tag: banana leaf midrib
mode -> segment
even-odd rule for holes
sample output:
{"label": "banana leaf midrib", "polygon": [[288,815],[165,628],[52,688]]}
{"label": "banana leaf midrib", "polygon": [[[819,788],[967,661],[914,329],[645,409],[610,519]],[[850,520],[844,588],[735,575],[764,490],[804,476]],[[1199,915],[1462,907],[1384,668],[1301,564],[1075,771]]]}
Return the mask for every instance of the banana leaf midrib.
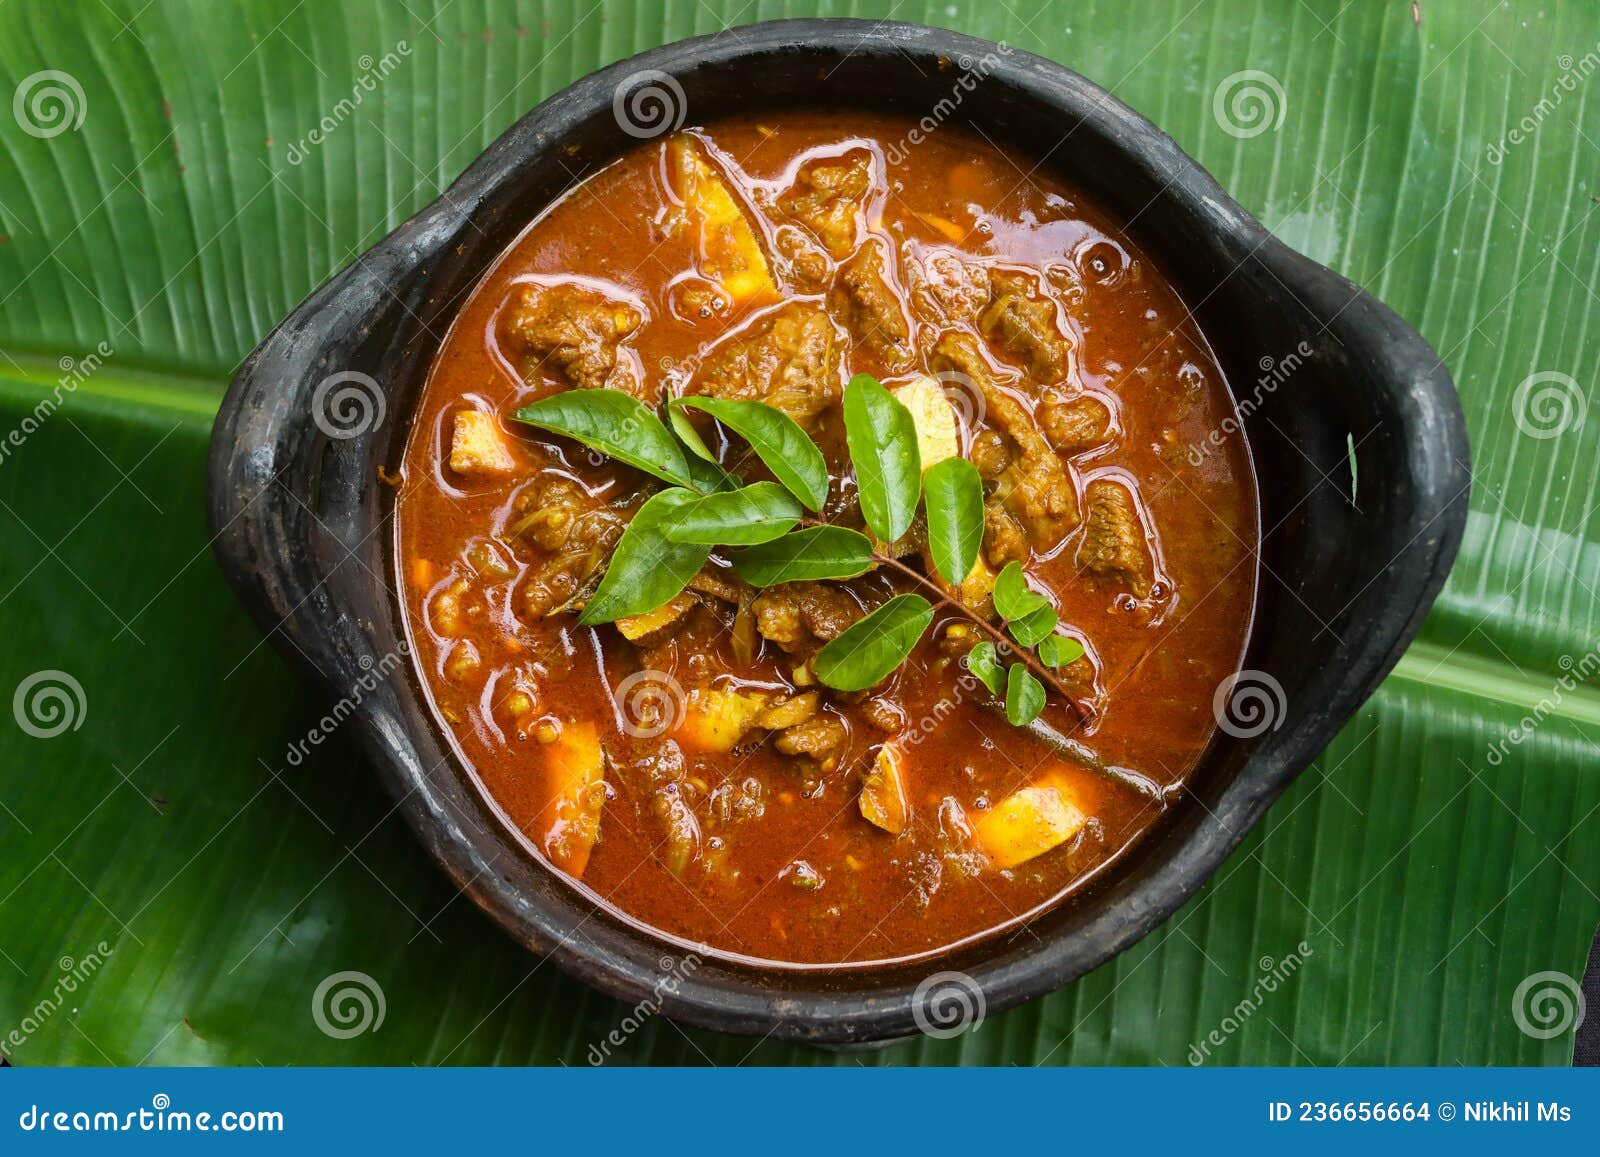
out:
{"label": "banana leaf midrib", "polygon": [[[1572,689],[1557,688],[1555,681],[1569,675],[1567,671],[1548,672],[1514,666],[1502,660],[1419,640],[1402,657],[1390,677],[1422,685],[1450,689],[1503,705],[1600,726],[1600,689],[1584,683]],[[162,409],[187,417],[214,417],[226,384],[212,378],[119,365],[113,373],[100,369],[80,383],[73,392],[93,396],[110,404]],[[8,354],[0,348],[8,366],[0,371],[0,398],[13,394],[26,404],[50,396],[63,375],[58,363],[37,354]]]}

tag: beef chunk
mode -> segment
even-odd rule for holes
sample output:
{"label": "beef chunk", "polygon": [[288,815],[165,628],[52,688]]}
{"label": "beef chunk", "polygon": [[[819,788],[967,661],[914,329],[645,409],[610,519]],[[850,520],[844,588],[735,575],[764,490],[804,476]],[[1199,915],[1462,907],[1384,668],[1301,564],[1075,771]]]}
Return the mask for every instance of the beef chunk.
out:
{"label": "beef chunk", "polygon": [[784,583],[770,588],[756,598],[752,604],[759,633],[789,653],[808,650],[816,644],[835,638],[860,617],[862,612],[853,599],[840,589],[814,582]]}
{"label": "beef chunk", "polygon": [[781,267],[787,278],[796,288],[805,293],[819,293],[827,282],[830,271],[830,263],[826,254],[804,230],[789,224],[778,228],[775,233],[775,247]]}
{"label": "beef chunk", "polygon": [[[954,332],[945,334],[934,347],[933,365],[936,370],[958,372],[971,381],[984,398],[984,423],[1003,434],[1012,448],[1012,459],[993,482],[991,495],[1019,526],[1034,550],[1048,551],[1079,523],[1075,491],[1060,459],[1021,404],[1000,387],[972,336]],[[1009,530],[993,527],[993,517],[986,540],[1005,538],[1008,557],[1013,547]]]}
{"label": "beef chunk", "polygon": [[552,285],[522,285],[504,324],[507,336],[531,358],[530,370],[543,370],[580,389],[605,387],[616,367],[619,344],[637,329],[643,320],[638,310],[581,284],[563,282]]}
{"label": "beef chunk", "polygon": [[1140,598],[1148,597],[1152,585],[1145,534],[1129,490],[1121,483],[1100,479],[1090,483],[1086,490],[1087,524],[1077,557],[1080,570],[1094,577],[1107,579],[1127,588]]}
{"label": "beef chunk", "polygon": [[864,207],[872,186],[872,158],[865,151],[854,151],[841,158],[826,158],[810,161],[801,167],[794,186],[779,197],[778,206],[783,212],[807,226],[835,258],[842,258],[855,247],[862,220]]}
{"label": "beef chunk", "polygon": [[1036,278],[1024,274],[996,270],[990,276],[992,291],[990,303],[980,319],[980,328],[989,341],[1005,352],[1020,359],[1033,379],[1043,385],[1058,382],[1067,375],[1067,341],[1057,325],[1056,307],[1049,298],[1032,296],[1038,287]]}
{"label": "beef chunk", "polygon": [[983,543],[985,557],[991,567],[997,570],[1013,560],[1025,564],[1029,557],[1029,544],[1027,535],[1018,521],[999,498],[990,498],[985,504],[985,525]]}
{"label": "beef chunk", "polygon": [[707,356],[689,392],[696,394],[764,402],[783,411],[804,426],[840,399],[838,334],[827,314],[812,303],[794,302],[766,315],[761,321],[718,344]]}
{"label": "beef chunk", "polygon": [[991,297],[990,275],[986,267],[966,261],[960,254],[948,249],[930,248],[921,251],[910,264],[912,308],[918,319],[932,325],[952,325],[972,321],[985,308]]}
{"label": "beef chunk", "polygon": [[575,607],[598,582],[603,565],[626,526],[630,512],[592,497],[566,476],[553,471],[543,471],[513,502],[514,515],[504,534],[533,548],[537,556],[522,588],[521,611],[530,620]]}
{"label": "beef chunk", "polygon": [[886,368],[897,371],[908,367],[911,357],[910,327],[898,297],[892,287],[883,245],[873,240],[865,245],[841,267],[837,284],[829,298],[830,306],[842,321],[854,340],[876,353]]}
{"label": "beef chunk", "polygon": [[1003,436],[996,430],[984,429],[973,438],[970,458],[984,482],[994,482],[1011,463],[1011,454]]}
{"label": "beef chunk", "polygon": [[820,714],[804,722],[790,727],[778,733],[774,740],[774,746],[781,754],[807,757],[824,773],[835,769],[848,741],[848,733],[842,722],[834,715]]}
{"label": "beef chunk", "polygon": [[1049,401],[1038,407],[1037,415],[1046,438],[1059,453],[1070,456],[1101,446],[1108,441],[1111,421],[1110,411],[1102,401],[1085,394],[1065,401]]}

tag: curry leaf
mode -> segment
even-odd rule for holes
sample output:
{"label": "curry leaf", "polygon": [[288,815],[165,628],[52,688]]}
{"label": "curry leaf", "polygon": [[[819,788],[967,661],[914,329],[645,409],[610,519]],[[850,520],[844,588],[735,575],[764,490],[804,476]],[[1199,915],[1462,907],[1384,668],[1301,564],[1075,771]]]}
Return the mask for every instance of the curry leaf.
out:
{"label": "curry leaf", "polygon": [[843,406],[848,450],[855,470],[862,513],[870,529],[884,541],[896,541],[908,531],[915,514],[921,487],[921,465],[914,420],[909,410],[868,374],[857,374],[846,387]]}
{"label": "curry leaf", "polygon": [[593,449],[679,486],[693,483],[686,458],[677,441],[650,409],[631,395],[613,389],[577,389],[565,391],[522,407],[512,417],[521,422],[572,438]]}
{"label": "curry leaf", "polygon": [[1036,719],[1043,709],[1045,702],[1045,692],[1041,683],[1020,663],[1012,665],[1007,672],[1005,706],[1007,719],[1014,726],[1024,726]]}
{"label": "curry leaf", "polygon": [[978,644],[969,651],[965,659],[966,669],[992,693],[999,694],[1005,679],[1004,669],[998,659],[996,649],[993,643],[985,641]]}
{"label": "curry leaf", "polygon": [[776,482],[762,481],[734,490],[707,495],[681,508],[665,527],[666,537],[675,542],[733,546],[765,543],[778,538],[793,529],[804,513],[798,501]]}
{"label": "curry leaf", "polygon": [[829,642],[816,654],[813,665],[818,679],[827,686],[844,691],[858,691],[874,686],[905,661],[932,620],[933,610],[927,600],[913,594],[901,594],[890,599]]}
{"label": "curry leaf", "polygon": [[658,414],[665,422],[684,450],[687,467],[695,489],[704,493],[738,488],[739,480],[722,467],[704,441],[699,432],[682,412],[663,402],[658,408]]}
{"label": "curry leaf", "polygon": [[820,511],[827,499],[829,480],[827,464],[819,448],[796,422],[782,411],[760,402],[692,396],[675,399],[669,405],[674,411],[690,406],[709,414],[744,439],[773,475],[811,510]]}
{"label": "curry leaf", "polygon": [[1058,622],[1057,612],[1047,598],[1029,588],[1025,575],[1019,563],[1011,561],[1003,568],[996,579],[993,594],[995,609],[1007,622],[1007,627],[1013,638],[1023,647],[1034,647],[1053,634]]}
{"label": "curry leaf", "polygon": [[959,584],[965,580],[976,563],[984,532],[984,511],[981,479],[974,465],[963,457],[951,457],[931,467],[924,477],[929,547],[936,570],[950,583]]}
{"label": "curry leaf", "polygon": [[580,625],[594,625],[656,609],[684,589],[709,558],[710,546],[673,542],[665,536],[664,528],[678,518],[683,508],[700,500],[692,491],[673,487],[653,495],[638,510],[619,539],[602,582],[584,608],[578,620]]}
{"label": "curry leaf", "polygon": [[1025,647],[1036,647],[1052,636],[1058,623],[1058,616],[1056,610],[1046,601],[1045,604],[1024,616],[1007,622],[1007,629],[1017,643]]}
{"label": "curry leaf", "polygon": [[1085,654],[1083,646],[1076,640],[1066,636],[1052,633],[1037,645],[1037,654],[1040,660],[1052,668],[1057,668],[1075,661]]}
{"label": "curry leaf", "polygon": [[692,455],[708,462],[717,462],[716,456],[705,443],[700,433],[680,407],[672,405],[670,401],[661,404],[660,409],[671,429],[683,445]]}
{"label": "curry leaf", "polygon": [[732,560],[735,571],[746,581],[757,587],[765,587],[784,582],[808,580],[813,581],[846,579],[865,573],[873,564],[872,548],[869,540],[859,532],[838,527],[822,526],[795,531],[769,543],[739,552]]}
{"label": "curry leaf", "polygon": [[1028,586],[1024,572],[1018,562],[1012,561],[1006,564],[996,577],[993,593],[995,609],[1006,620],[1022,619],[1048,605],[1048,600]]}

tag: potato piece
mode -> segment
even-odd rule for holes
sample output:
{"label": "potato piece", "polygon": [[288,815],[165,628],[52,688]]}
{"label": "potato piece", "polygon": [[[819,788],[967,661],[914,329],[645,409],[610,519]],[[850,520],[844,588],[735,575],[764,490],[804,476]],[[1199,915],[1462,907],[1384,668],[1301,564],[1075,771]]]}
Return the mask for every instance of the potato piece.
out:
{"label": "potato piece", "polygon": [[[917,434],[923,472],[939,462],[958,455],[960,451],[958,426],[956,412],[940,383],[932,378],[922,377],[893,391],[893,395],[911,411]],[[991,596],[996,575],[980,554],[972,569],[956,591],[959,599],[965,606],[975,609],[983,607]],[[903,541],[894,544],[898,554],[903,552]]]}
{"label": "potato piece", "polygon": [[892,835],[900,835],[909,817],[904,778],[905,757],[893,743],[885,743],[880,749],[871,769],[864,778],[858,804],[862,816],[876,826]]}
{"label": "potato piece", "polygon": [[892,391],[893,396],[910,410],[915,425],[922,468],[924,472],[939,462],[959,454],[959,441],[956,414],[941,384],[933,378],[921,377]]}
{"label": "potato piece", "polygon": [[719,283],[735,305],[762,295],[775,296],[777,292],[759,241],[742,209],[714,168],[707,162],[691,137],[677,136],[668,145],[669,170],[676,195],[680,198],[697,227],[702,273]]}
{"label": "potato piece", "polygon": [[987,810],[975,813],[972,824],[978,844],[994,868],[1002,870],[1017,866],[1060,845],[1077,833],[1089,819],[1072,799],[1068,785],[1060,778],[1047,776],[1038,783],[1018,791]]}
{"label": "potato piece", "polygon": [[448,465],[452,471],[465,475],[503,475],[515,471],[516,463],[493,414],[478,410],[464,410],[455,415]]}
{"label": "potato piece", "polygon": [[730,752],[752,727],[772,698],[769,693],[712,688],[697,691],[690,696],[675,738],[685,747],[703,752]]}
{"label": "potato piece", "polygon": [[595,724],[588,722],[565,724],[558,736],[545,747],[545,778],[548,802],[541,813],[547,823],[541,841],[545,853],[559,869],[574,877],[581,877],[598,836],[605,791],[602,752]]}
{"label": "potato piece", "polygon": [[985,608],[989,606],[997,576],[996,572],[989,566],[980,550],[970,572],[959,586],[957,593],[960,602],[970,609],[986,613]]}
{"label": "potato piece", "polygon": [[[910,411],[916,432],[923,473],[939,462],[959,454],[959,436],[955,411],[939,382],[931,378],[923,377],[891,390],[891,395]],[[902,558],[919,552],[926,537],[920,519],[908,533],[892,543],[884,544],[868,532],[875,548],[895,558]]]}
{"label": "potato piece", "polygon": [[651,646],[664,637],[684,619],[697,602],[696,598],[687,592],[681,592],[661,607],[645,613],[616,619],[615,624],[619,632],[629,641],[645,647]]}

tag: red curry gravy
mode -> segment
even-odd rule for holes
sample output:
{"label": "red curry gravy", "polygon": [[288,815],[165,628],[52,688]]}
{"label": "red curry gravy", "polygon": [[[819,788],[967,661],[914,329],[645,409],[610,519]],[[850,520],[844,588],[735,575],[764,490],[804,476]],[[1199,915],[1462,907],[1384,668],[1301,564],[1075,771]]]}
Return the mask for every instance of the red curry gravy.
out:
{"label": "red curry gravy", "polygon": [[[629,642],[615,625],[578,627],[585,574],[641,499],[661,484],[573,443],[510,420],[517,407],[569,388],[624,388],[649,403],[690,391],[793,402],[837,473],[827,516],[848,523],[854,513],[837,403],[841,383],[864,371],[893,387],[935,376],[992,496],[983,552],[994,566],[1016,557],[1087,653],[1071,670],[1087,723],[1053,695],[1043,719],[1105,761],[1173,789],[1193,770],[1213,732],[1212,691],[1239,666],[1255,596],[1256,493],[1247,447],[1235,433],[1193,463],[1186,454],[1236,413],[1220,367],[1173,288],[1105,214],[1050,172],[950,127],[907,150],[908,122],[858,113],[797,112],[727,121],[641,146],[574,187],[533,221],[467,299],[438,353],[405,451],[396,561],[414,653],[438,716],[483,793],[530,850],[601,901],[652,930],[726,954],[796,965],[858,964],[928,954],[1018,923],[1084,885],[1158,820],[1162,804],[1007,724],[960,665],[971,627],[943,609],[907,664],[869,694],[841,695],[815,685],[806,659],[837,625],[907,587],[882,569],[821,592],[745,591],[716,556],[671,623]],[[1071,509],[1039,530],[1006,467],[1031,462],[1037,477],[1065,482]],[[864,788],[887,747],[897,762],[898,834],[868,819]],[[576,826],[560,787],[583,758],[604,761],[588,789],[597,826]],[[766,714],[706,717],[746,693]],[[705,436],[726,456],[740,447],[708,423]],[[1050,817],[1015,811],[1044,798]]]}

